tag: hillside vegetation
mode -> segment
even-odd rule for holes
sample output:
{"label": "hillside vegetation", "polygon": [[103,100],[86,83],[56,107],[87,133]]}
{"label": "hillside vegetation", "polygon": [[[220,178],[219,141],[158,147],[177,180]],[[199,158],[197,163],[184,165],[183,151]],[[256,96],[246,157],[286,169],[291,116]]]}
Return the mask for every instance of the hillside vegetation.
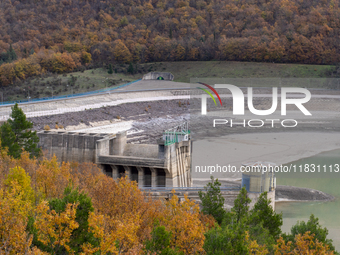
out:
{"label": "hillside vegetation", "polygon": [[223,60],[290,63],[331,64],[339,62],[340,56],[338,38],[340,23],[339,0],[312,1],[308,0],[260,0],[256,1],[246,0],[172,0],[117,0],[113,1],[105,0],[67,0],[57,1],[27,0],[15,1],[5,0],[0,2],[0,65],[0,85],[7,86],[21,80],[48,72],[62,73],[94,66],[101,66],[105,63],[139,63],[165,61]]}

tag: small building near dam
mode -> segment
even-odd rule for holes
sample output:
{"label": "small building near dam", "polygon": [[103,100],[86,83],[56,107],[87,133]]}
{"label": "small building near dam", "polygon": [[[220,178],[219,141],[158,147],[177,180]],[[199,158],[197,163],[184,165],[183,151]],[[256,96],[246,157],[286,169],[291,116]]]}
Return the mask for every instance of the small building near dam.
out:
{"label": "small building near dam", "polygon": [[248,162],[243,164],[241,168],[243,172],[242,175],[242,182],[241,187],[245,187],[248,193],[248,197],[252,199],[251,208],[255,203],[260,194],[267,191],[267,198],[271,199],[271,205],[275,210],[275,196],[276,180],[274,168],[275,168],[276,164],[270,162],[254,161],[252,162]]}
{"label": "small building near dam", "polygon": [[50,156],[56,155],[59,161],[94,162],[108,175],[116,179],[125,175],[132,180],[137,182],[139,187],[192,187],[191,172],[191,146],[190,133],[187,128],[187,123],[172,129],[164,132],[163,136],[158,142],[158,144],[133,144],[127,143],[127,136],[126,131],[115,134],[85,133],[56,131],[42,131],[37,133],[40,139],[39,146],[44,151],[48,151]]}
{"label": "small building near dam", "polygon": [[173,81],[174,79],[174,75],[172,73],[168,72],[150,72],[146,74],[144,74],[142,79],[145,80],[164,80]]}

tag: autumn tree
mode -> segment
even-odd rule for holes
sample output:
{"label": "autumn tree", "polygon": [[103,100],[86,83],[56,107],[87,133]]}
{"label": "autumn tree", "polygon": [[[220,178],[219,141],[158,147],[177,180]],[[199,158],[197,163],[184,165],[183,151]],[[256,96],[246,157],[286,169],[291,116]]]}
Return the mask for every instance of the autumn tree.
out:
{"label": "autumn tree", "polygon": [[291,242],[294,244],[296,240],[295,241],[295,237],[299,234],[303,235],[307,232],[309,232],[311,237],[316,240],[316,239],[324,245],[328,247],[330,251],[335,251],[335,249],[332,243],[333,242],[331,239],[327,239],[328,231],[328,229],[321,226],[319,222],[319,219],[312,214],[307,222],[303,221],[300,221],[291,228],[291,233],[289,234],[284,234],[282,235],[283,239],[287,242]]}
{"label": "autumn tree", "polygon": [[39,157],[41,154],[41,150],[38,146],[39,139],[35,131],[30,130],[33,126],[32,122],[26,120],[26,116],[22,110],[17,103],[12,107],[12,111],[10,117],[0,128],[1,144],[2,147],[8,147],[8,154],[15,158],[19,158],[21,154],[22,150],[28,151],[31,157]]}
{"label": "autumn tree", "polygon": [[92,62],[92,58],[91,54],[85,51],[82,51],[81,54],[81,62],[85,65],[86,65]]}
{"label": "autumn tree", "polygon": [[37,206],[35,219],[34,226],[37,231],[37,235],[38,241],[42,243],[47,251],[53,254],[59,254],[65,251],[72,254],[72,250],[70,244],[72,236],[73,231],[79,227],[79,225],[76,220],[76,209],[78,205],[69,203],[66,206],[65,211],[58,213],[54,210],[50,209],[47,201],[43,201]]}
{"label": "autumn tree", "polygon": [[42,199],[62,198],[64,190],[72,180],[72,176],[70,171],[70,167],[69,163],[64,163],[60,164],[54,155],[50,160],[44,158],[40,163],[36,171],[36,179],[37,191]]}
{"label": "autumn tree", "polygon": [[126,46],[123,41],[119,39],[115,41],[114,53],[114,57],[117,62],[123,63],[127,63],[131,62],[132,57],[130,52],[128,48]]}
{"label": "autumn tree", "polygon": [[303,255],[316,254],[320,254],[331,255],[335,254],[333,250],[326,244],[318,240],[315,235],[310,233],[310,231],[305,232],[307,233],[301,234],[297,234],[294,238],[294,242],[290,241],[286,242],[282,237],[279,238],[275,247],[275,255],[288,255],[299,254]]}
{"label": "autumn tree", "polygon": [[[26,232],[27,218],[27,212],[32,208],[24,207],[18,207],[17,204],[23,205],[23,202],[17,194],[18,190],[17,187],[13,187],[11,191],[7,192],[0,190],[0,254],[25,254],[30,248],[32,241],[32,237]],[[27,210],[26,213],[23,211]]]}
{"label": "autumn tree", "polygon": [[205,226],[203,224],[200,220],[200,215],[199,206],[195,202],[190,200],[187,196],[184,197],[184,201],[180,202],[177,196],[173,190],[172,198],[166,202],[166,209],[164,219],[160,220],[160,224],[164,225],[168,231],[172,233],[171,243],[171,247],[178,249],[186,254],[194,254],[202,252],[203,250]]}
{"label": "autumn tree", "polygon": [[31,249],[33,236],[26,232],[28,220],[28,217],[33,214],[34,202],[34,192],[31,186],[31,182],[30,178],[24,170],[20,167],[16,167],[11,169],[5,181],[5,189],[0,189],[0,254],[42,254],[39,249],[35,248]]}
{"label": "autumn tree", "polygon": [[6,189],[7,192],[17,192],[15,196],[20,197],[20,201],[24,204],[20,205],[24,208],[28,208],[30,212],[33,207],[35,200],[35,193],[31,185],[31,178],[22,167],[17,166],[17,167],[10,169],[9,173],[6,178],[4,182]]}
{"label": "autumn tree", "polygon": [[66,210],[68,204],[77,204],[75,221],[77,222],[78,228],[74,229],[70,238],[69,243],[70,250],[76,253],[81,253],[81,247],[84,243],[88,243],[94,246],[98,245],[98,240],[96,240],[91,232],[89,232],[89,227],[88,220],[90,213],[94,211],[91,200],[88,195],[83,192],[79,192],[78,188],[73,190],[71,186],[68,186],[64,191],[64,195],[62,199],[55,198],[49,201],[49,205],[50,209],[60,214]]}
{"label": "autumn tree", "polygon": [[[154,220],[160,217],[164,209],[160,201],[154,201],[140,190],[138,188],[135,182],[131,182],[125,177],[116,181],[105,175],[99,175],[95,181],[95,185],[89,185],[85,188],[92,199],[93,204],[96,209],[96,213],[90,213],[89,222],[90,230],[100,242],[98,250],[104,253],[117,251],[122,253],[137,249],[141,249],[144,242],[149,237],[153,227]],[[90,250],[96,250],[96,247],[88,245],[82,249]]]}

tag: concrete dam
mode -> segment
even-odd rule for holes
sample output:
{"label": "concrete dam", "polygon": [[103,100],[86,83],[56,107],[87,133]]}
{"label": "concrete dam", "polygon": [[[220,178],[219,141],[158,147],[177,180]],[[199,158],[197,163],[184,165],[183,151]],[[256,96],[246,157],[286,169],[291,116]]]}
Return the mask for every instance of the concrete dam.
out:
{"label": "concrete dam", "polygon": [[139,188],[152,187],[192,187],[191,172],[191,142],[189,132],[183,125],[169,131],[165,131],[162,139],[159,139],[158,144],[133,144],[127,143],[127,136],[126,131],[114,134],[80,133],[75,132],[43,131],[37,133],[40,139],[39,146],[43,151],[47,151],[50,156],[55,155],[61,161],[94,162],[102,169],[105,174],[111,176],[115,179],[123,176],[127,176],[133,181],[137,181]]}
{"label": "concrete dam", "polygon": [[[172,194],[171,192],[174,188],[177,196],[182,200],[186,194],[189,198],[199,202],[198,191],[204,189],[201,187],[193,187],[193,181],[191,177],[191,166],[192,142],[190,139],[190,132],[187,127],[187,122],[170,130],[164,131],[162,138],[159,139],[157,144],[135,144],[127,143],[127,135],[126,131],[115,134],[91,133],[86,133],[59,131],[42,131],[37,133],[40,139],[39,146],[51,156],[56,155],[59,161],[95,162],[105,174],[115,179],[126,176],[131,180],[137,182],[139,188],[149,193],[156,198],[169,198]],[[239,193],[241,186],[245,186],[248,192],[248,197],[252,199],[250,208],[253,206],[262,192],[267,191],[268,193],[267,197],[271,199],[273,208],[275,208],[275,179],[274,174],[267,173],[265,174],[258,173],[256,174],[244,174],[242,177],[242,183],[235,183],[227,187],[221,187],[221,192],[225,200],[225,207],[229,209],[233,206],[234,201]]]}

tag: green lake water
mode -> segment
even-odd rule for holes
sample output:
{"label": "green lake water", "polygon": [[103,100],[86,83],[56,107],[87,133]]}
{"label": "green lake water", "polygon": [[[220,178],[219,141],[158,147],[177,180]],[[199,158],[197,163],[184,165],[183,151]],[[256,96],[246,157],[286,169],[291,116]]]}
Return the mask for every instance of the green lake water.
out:
{"label": "green lake water", "polygon": [[[326,227],[329,231],[328,238],[333,239],[333,243],[337,251],[340,251],[340,171],[335,173],[334,168],[338,163],[340,166],[340,150],[336,150],[332,151],[326,152],[311,157],[292,162],[297,168],[296,172],[284,173],[276,173],[277,185],[287,185],[301,187],[311,188],[325,192],[334,196],[335,200],[328,202],[282,202],[276,203],[275,212],[283,212],[283,224],[282,228],[283,232],[290,232],[291,226],[302,220],[307,221],[312,213],[319,218],[319,221],[322,227]],[[298,166],[305,164],[315,164],[315,173],[300,173]],[[330,164],[334,172],[330,173]],[[326,174],[324,171],[325,164],[327,168]],[[320,166],[320,172],[318,172],[317,166]]]}

